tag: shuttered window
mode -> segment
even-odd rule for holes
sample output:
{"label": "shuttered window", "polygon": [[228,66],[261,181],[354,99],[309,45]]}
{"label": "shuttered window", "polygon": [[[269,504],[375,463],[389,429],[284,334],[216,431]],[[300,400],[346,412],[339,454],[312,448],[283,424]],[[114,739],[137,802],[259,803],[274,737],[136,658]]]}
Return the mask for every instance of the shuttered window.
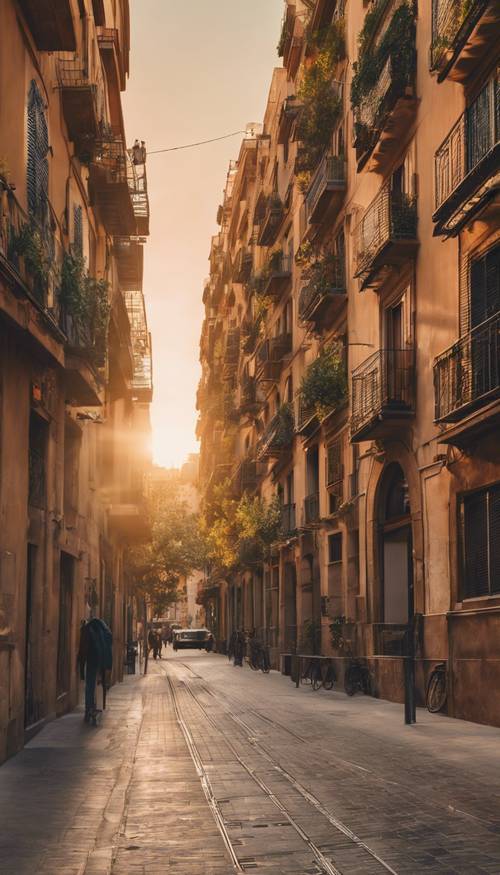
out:
{"label": "shuttered window", "polygon": [[483,596],[500,593],[500,483],[463,497],[459,505],[462,563],[462,597],[467,598]]}
{"label": "shuttered window", "polygon": [[73,239],[73,245],[75,253],[79,256],[83,256],[83,212],[81,204],[74,206],[73,215],[74,230]]}
{"label": "shuttered window", "polygon": [[49,148],[48,133],[44,103],[36,82],[32,80],[28,96],[27,119],[27,197],[29,213],[40,221],[44,221],[47,216],[48,186],[48,161],[47,157]]}
{"label": "shuttered window", "polygon": [[489,251],[482,257],[472,261],[470,277],[471,313],[471,329],[497,313],[500,309],[500,244]]}

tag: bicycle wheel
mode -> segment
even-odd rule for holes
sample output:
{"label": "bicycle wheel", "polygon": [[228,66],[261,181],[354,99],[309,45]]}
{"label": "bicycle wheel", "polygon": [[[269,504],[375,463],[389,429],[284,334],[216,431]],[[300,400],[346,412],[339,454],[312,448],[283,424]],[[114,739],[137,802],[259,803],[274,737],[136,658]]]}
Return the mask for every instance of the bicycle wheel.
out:
{"label": "bicycle wheel", "polygon": [[323,681],[323,685],[324,689],[329,690],[333,689],[334,683],[336,679],[334,670],[333,666],[329,665],[328,664]]}
{"label": "bicycle wheel", "polygon": [[270,662],[268,654],[266,649],[262,649],[260,656],[260,668],[262,672],[266,674],[270,672]]}
{"label": "bicycle wheel", "polygon": [[305,664],[304,669],[303,667],[301,678],[301,682],[306,684],[311,683],[312,678],[311,675],[311,662],[309,659]]}
{"label": "bicycle wheel", "polygon": [[426,704],[427,708],[430,713],[437,713],[442,710],[446,702],[447,697],[446,680],[446,673],[441,669],[434,669],[431,673],[428,681],[426,693]]}
{"label": "bicycle wheel", "polygon": [[356,667],[349,667],[346,672],[344,680],[344,689],[345,693],[349,696],[353,696],[359,688],[358,672]]}
{"label": "bicycle wheel", "polygon": [[321,663],[313,663],[311,671],[311,681],[313,690],[316,691],[321,688],[323,682],[321,668]]}

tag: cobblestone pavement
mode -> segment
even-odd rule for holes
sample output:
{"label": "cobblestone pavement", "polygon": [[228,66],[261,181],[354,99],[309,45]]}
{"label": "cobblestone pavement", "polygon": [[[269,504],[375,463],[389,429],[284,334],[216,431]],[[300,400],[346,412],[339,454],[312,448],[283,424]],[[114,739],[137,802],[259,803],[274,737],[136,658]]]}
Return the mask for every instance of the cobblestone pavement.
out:
{"label": "cobblestone pavement", "polygon": [[300,690],[275,672],[267,676],[231,666],[223,656],[169,652],[168,658],[153,664],[147,677],[131,677],[111,691],[107,713],[97,729],[84,725],[81,710],[48,725],[21,753],[0,767],[0,874],[7,875],[225,875],[240,871],[266,875],[378,875],[382,873],[438,873],[442,875],[500,873],[500,730],[418,712],[416,727],[403,726],[402,706],[358,696],[350,700],[339,692]]}

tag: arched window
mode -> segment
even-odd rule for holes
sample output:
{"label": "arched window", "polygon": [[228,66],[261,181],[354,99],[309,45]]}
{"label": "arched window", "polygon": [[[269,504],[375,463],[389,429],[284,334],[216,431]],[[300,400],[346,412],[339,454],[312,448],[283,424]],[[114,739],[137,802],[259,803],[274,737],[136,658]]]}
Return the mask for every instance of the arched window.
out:
{"label": "arched window", "polygon": [[44,221],[47,215],[48,187],[48,161],[47,156],[49,147],[48,132],[44,103],[36,82],[32,80],[28,96],[27,117],[27,200],[29,213],[40,221]]}

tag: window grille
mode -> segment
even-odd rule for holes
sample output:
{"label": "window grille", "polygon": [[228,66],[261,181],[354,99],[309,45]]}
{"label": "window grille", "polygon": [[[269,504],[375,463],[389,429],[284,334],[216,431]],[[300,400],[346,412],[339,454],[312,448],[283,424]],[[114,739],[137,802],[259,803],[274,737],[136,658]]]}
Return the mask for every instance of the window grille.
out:
{"label": "window grille", "polygon": [[83,254],[83,211],[81,205],[75,205],[73,212],[73,228],[74,232],[73,237],[73,245],[75,254],[81,257]]}
{"label": "window grille", "polygon": [[27,118],[27,184],[28,208],[30,215],[42,221],[46,218],[46,211],[48,196],[48,161],[47,156],[49,148],[48,131],[44,103],[36,82],[32,80],[28,97]]}
{"label": "window grille", "polygon": [[491,595],[500,592],[500,483],[462,497],[459,508],[462,561],[462,598],[468,598]]}

